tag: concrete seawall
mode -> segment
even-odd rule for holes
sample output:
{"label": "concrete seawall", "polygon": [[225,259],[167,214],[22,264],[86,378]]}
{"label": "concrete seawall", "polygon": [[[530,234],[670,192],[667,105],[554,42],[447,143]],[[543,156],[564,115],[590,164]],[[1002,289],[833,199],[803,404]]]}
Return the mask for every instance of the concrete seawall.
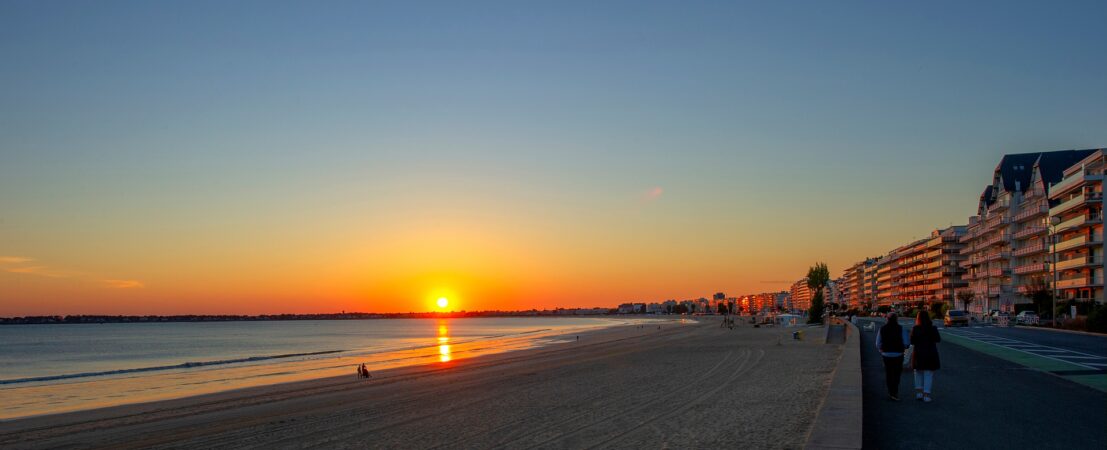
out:
{"label": "concrete seawall", "polygon": [[[862,449],[863,412],[862,391],[862,375],[860,361],[860,330],[854,324],[842,321],[844,327],[845,341],[825,399],[821,406],[804,449]],[[832,343],[830,338],[837,333],[834,328],[843,326],[830,324],[827,329],[828,344]]]}

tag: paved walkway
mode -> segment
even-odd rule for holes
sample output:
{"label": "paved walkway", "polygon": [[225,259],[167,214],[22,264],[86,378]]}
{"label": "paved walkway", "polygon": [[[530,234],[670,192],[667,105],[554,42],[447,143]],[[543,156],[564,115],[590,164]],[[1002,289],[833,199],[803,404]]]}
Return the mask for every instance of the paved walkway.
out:
{"label": "paved walkway", "polygon": [[942,366],[935,376],[933,394],[935,402],[927,404],[913,400],[912,376],[905,372],[901,382],[901,401],[894,402],[887,398],[881,359],[875,349],[875,332],[862,332],[862,371],[864,399],[864,444],[866,448],[1025,448],[1107,449],[1107,393],[1037,369],[979,352],[961,344],[970,341],[943,330],[943,343],[939,344]]}

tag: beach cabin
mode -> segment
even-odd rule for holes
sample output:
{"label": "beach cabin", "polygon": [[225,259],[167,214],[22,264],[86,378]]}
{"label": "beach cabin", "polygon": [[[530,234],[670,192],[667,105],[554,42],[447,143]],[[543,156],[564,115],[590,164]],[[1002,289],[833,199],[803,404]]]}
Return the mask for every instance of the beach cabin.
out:
{"label": "beach cabin", "polygon": [[781,314],[776,316],[775,321],[778,326],[785,327],[793,327],[798,326],[799,322],[799,316],[791,314]]}

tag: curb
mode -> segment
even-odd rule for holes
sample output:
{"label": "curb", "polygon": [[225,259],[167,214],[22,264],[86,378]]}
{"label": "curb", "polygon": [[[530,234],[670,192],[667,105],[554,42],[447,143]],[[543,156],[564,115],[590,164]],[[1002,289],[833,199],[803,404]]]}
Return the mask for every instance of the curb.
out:
{"label": "curb", "polygon": [[833,375],[827,394],[820,407],[810,433],[804,446],[805,449],[861,449],[863,443],[862,428],[863,422],[862,377],[860,361],[860,331],[855,324],[847,322],[846,340]]}

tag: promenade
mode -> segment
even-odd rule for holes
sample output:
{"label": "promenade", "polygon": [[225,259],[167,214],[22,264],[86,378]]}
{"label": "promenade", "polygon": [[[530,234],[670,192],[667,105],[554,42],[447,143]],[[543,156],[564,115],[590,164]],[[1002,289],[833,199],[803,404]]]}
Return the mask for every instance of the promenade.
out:
{"label": "promenade", "polygon": [[0,423],[0,446],[7,448],[428,448],[721,448],[802,448],[827,391],[842,346],[824,344],[822,329],[810,328],[806,340],[791,340],[791,329],[753,328],[745,323],[732,330],[719,327],[720,317],[708,317],[695,324],[671,323],[622,327],[544,348],[374,373],[373,380],[361,381],[352,376],[237,391],[202,397]]}
{"label": "promenade", "polygon": [[[864,403],[864,447],[869,448],[1031,448],[1107,449],[1107,393],[1094,387],[1095,380],[1107,377],[1107,372],[1069,366],[1044,356],[1035,356],[1029,350],[1047,346],[1070,352],[1092,351],[1095,344],[1107,338],[1038,330],[983,327],[975,328],[940,329],[944,341],[939,345],[942,367],[935,375],[932,404],[914,401],[911,374],[906,370],[901,382],[901,402],[892,402],[887,396],[881,359],[875,348],[875,332],[861,332]],[[859,326],[869,322],[884,323],[874,319],[858,319]],[[1020,342],[1008,349],[995,344]],[[1007,342],[979,336],[1007,337]],[[1065,353],[1041,351],[1042,355]],[[1085,377],[1093,381],[1085,382],[1077,377]]]}

